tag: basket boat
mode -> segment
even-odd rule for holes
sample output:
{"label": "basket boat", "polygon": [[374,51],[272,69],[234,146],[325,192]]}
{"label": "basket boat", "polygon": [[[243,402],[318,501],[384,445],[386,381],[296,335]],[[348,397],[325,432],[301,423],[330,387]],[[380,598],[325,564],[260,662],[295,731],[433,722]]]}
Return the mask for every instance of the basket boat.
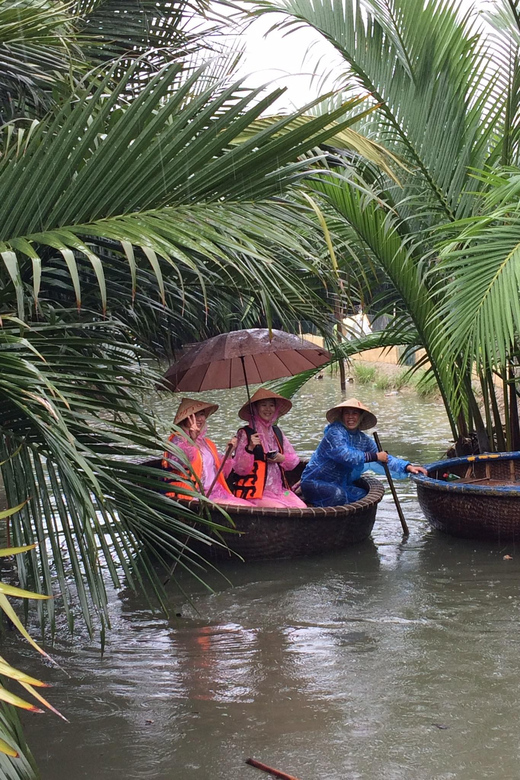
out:
{"label": "basket boat", "polygon": [[[432,526],[441,531],[458,537],[490,539],[498,541],[520,538],[520,451],[504,453],[476,455],[440,461],[427,466],[428,476],[410,475],[417,487],[417,496],[423,512]],[[454,481],[447,481],[444,475],[448,475]]]}
{"label": "basket boat", "polygon": [[[189,545],[190,549],[217,560],[228,559],[235,553],[247,561],[265,559],[284,559],[331,553],[369,539],[376,517],[377,506],[384,494],[383,485],[373,477],[363,477],[356,483],[368,491],[367,495],[360,500],[347,505],[323,508],[314,507],[298,508],[253,507],[225,506],[232,523],[230,527],[234,532],[219,538],[221,545],[199,545],[192,539]],[[296,484],[305,463],[286,475],[290,485]],[[211,519],[222,526],[226,524],[222,512],[217,509],[211,512]]]}

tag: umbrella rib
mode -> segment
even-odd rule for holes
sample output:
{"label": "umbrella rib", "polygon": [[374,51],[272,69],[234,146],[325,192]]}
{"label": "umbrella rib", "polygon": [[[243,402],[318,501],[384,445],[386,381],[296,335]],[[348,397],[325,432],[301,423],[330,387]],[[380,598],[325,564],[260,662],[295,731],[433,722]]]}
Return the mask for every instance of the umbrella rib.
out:
{"label": "umbrella rib", "polygon": [[290,376],[293,373],[286,363],[280,356],[278,353],[276,356],[279,360],[282,365],[284,366]]}
{"label": "umbrella rib", "polygon": [[211,367],[211,363],[207,363],[206,366],[199,388],[199,392],[201,392],[201,389],[203,386],[210,368]]}
{"label": "umbrella rib", "polygon": [[252,361],[254,365],[259,377],[261,382],[263,383],[264,380],[263,379],[260,369],[256,360],[256,356],[255,355],[251,355]]}

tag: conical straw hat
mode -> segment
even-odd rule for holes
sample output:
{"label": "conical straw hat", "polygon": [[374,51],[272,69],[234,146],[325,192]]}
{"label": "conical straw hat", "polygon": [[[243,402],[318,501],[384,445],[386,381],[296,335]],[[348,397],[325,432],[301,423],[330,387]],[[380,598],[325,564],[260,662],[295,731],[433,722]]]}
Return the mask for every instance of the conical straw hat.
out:
{"label": "conical straw hat", "polygon": [[186,398],[182,398],[175,417],[174,424],[179,425],[183,420],[187,419],[190,415],[195,414],[204,410],[206,411],[206,415],[209,416],[218,410],[219,406],[208,402]]}
{"label": "conical straw hat", "polygon": [[340,420],[343,409],[348,408],[359,410],[363,413],[358,429],[361,430],[365,430],[373,428],[377,425],[377,418],[367,407],[358,400],[354,398],[351,398],[338,404],[327,411],[326,418],[330,423]]}
{"label": "conical straw hat", "polygon": [[[251,404],[261,400],[272,399],[276,401],[279,416],[285,415],[292,407],[292,402],[282,396],[264,388],[259,388],[254,394],[251,399]],[[250,403],[248,402],[242,406],[237,415],[243,420],[250,422]]]}

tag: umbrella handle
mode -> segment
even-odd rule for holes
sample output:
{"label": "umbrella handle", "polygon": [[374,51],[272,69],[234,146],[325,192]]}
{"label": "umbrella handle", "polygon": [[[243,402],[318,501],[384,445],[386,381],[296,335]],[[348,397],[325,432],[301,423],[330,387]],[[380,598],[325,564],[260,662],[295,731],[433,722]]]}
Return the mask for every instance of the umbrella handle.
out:
{"label": "umbrella handle", "polygon": [[248,399],[250,418],[250,426],[255,433],[255,427],[254,423],[253,410],[251,400],[250,392],[245,365],[245,361],[244,356],[240,356],[240,360],[241,360],[244,378],[245,385]]}
{"label": "umbrella handle", "polygon": [[233,445],[228,443],[226,450],[219,467],[215,476],[209,488],[206,493],[206,497],[209,498],[212,491],[221,473],[225,463],[230,455],[233,449]]}
{"label": "umbrella handle", "polygon": [[[387,480],[389,484],[402,527],[404,537],[409,535],[409,530],[401,507],[390,471],[387,463],[382,463]],[[373,436],[379,452],[383,452],[383,449],[377,432],[373,432]]]}

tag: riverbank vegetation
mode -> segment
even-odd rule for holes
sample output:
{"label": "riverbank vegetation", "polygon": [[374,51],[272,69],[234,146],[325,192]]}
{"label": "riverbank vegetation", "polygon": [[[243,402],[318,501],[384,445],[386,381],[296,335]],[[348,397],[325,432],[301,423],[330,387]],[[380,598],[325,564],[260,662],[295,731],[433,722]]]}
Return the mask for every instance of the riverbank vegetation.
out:
{"label": "riverbank vegetation", "polygon": [[414,392],[424,398],[440,397],[436,383],[431,373],[423,369],[404,368],[398,365],[357,361],[352,361],[351,365],[347,370],[348,377],[352,379],[355,385],[366,386],[372,386],[379,390],[386,392]]}

